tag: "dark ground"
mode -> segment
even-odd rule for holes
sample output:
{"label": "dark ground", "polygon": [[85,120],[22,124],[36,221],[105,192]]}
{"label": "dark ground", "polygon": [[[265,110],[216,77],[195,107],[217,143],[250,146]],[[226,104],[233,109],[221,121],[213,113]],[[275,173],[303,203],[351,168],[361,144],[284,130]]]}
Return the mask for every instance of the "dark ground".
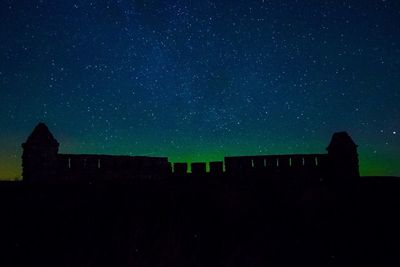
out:
{"label": "dark ground", "polygon": [[194,266],[400,266],[400,217],[400,178],[390,177],[368,177],[354,183],[330,184],[323,183],[303,184],[292,181],[281,182],[273,181],[229,182],[218,180],[159,181],[125,184],[100,183],[94,184],[28,184],[21,182],[0,182],[0,202],[1,208],[0,227],[0,266]]}

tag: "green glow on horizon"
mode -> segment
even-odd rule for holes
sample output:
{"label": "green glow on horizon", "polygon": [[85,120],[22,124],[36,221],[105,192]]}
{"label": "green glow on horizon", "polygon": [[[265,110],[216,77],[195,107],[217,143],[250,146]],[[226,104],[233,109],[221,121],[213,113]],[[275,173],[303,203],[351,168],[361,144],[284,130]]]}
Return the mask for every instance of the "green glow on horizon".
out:
{"label": "green glow on horizon", "polygon": [[400,42],[397,23],[400,19],[396,1],[352,1],[351,9],[340,1],[269,1],[216,1],[212,6],[206,1],[174,1],[121,1],[96,1],[95,5],[83,0],[78,9],[68,1],[43,1],[34,9],[30,1],[2,1],[13,3],[2,9],[2,27],[4,39],[0,46],[0,180],[21,176],[21,144],[37,123],[43,120],[60,143],[60,153],[89,154],[167,156],[173,162],[221,161],[225,155],[262,155],[304,153],[323,153],[333,132],[346,130],[359,146],[361,175],[400,175],[399,153],[400,149],[400,75]]}
{"label": "green glow on horizon", "polygon": [[[190,140],[184,140],[176,147],[167,146],[163,147],[162,144],[152,143],[156,140],[148,140],[136,144],[131,142],[110,144],[106,147],[99,147],[100,140],[92,140],[88,138],[92,143],[85,143],[80,140],[72,138],[61,133],[57,132],[54,136],[60,143],[60,148],[59,153],[74,154],[84,153],[91,154],[128,155],[163,156],[168,157],[169,161],[173,163],[178,162],[187,162],[190,171],[190,164],[194,162],[202,162],[223,161],[225,156],[269,155],[293,154],[326,153],[325,147],[328,143],[330,136],[327,136],[326,141],[303,143],[300,147],[298,139],[291,142],[281,142],[277,139],[270,137],[267,143],[260,145],[257,139],[246,138],[245,140],[225,140],[216,144],[213,140],[204,140],[202,145],[190,143]],[[378,154],[372,153],[361,144],[359,149],[359,158],[360,172],[361,176],[395,176],[400,173],[398,161],[395,155],[385,154]],[[0,155],[0,180],[15,180],[21,178],[21,160],[22,150],[20,145],[26,138],[27,134],[23,134],[26,136],[15,136],[7,142],[4,142],[0,144],[4,149],[4,153]],[[57,128],[49,130],[56,132]]]}
{"label": "green glow on horizon", "polygon": [[[386,175],[391,176],[396,176],[396,170],[393,169],[393,166],[397,166],[398,162],[394,157],[388,156],[384,157],[380,157],[377,155],[359,154],[360,176],[382,176]],[[168,158],[171,163],[180,162],[184,162],[188,163],[188,168],[190,171],[190,164],[194,162],[201,162],[222,161],[226,155],[267,155],[286,154],[284,153],[248,153],[236,154],[230,153],[226,154],[226,150],[219,150],[221,151],[210,152],[206,152],[195,154],[188,153],[180,155],[173,155]],[[6,157],[3,155],[0,159],[0,180],[16,180],[21,178],[21,161],[20,156],[12,155],[14,156]],[[316,151],[307,151],[307,153],[323,153]],[[293,153],[302,153],[298,151]],[[151,155],[155,157],[159,155]],[[209,167],[207,163],[207,171]]]}

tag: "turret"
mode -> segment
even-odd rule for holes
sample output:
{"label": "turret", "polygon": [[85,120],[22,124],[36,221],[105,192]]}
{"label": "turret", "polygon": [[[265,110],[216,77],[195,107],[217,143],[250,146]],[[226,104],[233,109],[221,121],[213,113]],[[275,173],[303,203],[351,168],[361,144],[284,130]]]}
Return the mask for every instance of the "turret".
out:
{"label": "turret", "polygon": [[50,179],[56,175],[57,159],[59,144],[53,136],[46,125],[43,123],[39,123],[34,129],[28,138],[26,142],[22,144],[23,151],[22,158],[22,175],[24,181],[41,181]]}
{"label": "turret", "polygon": [[347,132],[337,132],[333,134],[333,135],[330,143],[327,148],[328,153],[329,167],[329,175],[336,179],[340,179],[346,177],[359,177],[359,163],[358,159],[357,146]]}

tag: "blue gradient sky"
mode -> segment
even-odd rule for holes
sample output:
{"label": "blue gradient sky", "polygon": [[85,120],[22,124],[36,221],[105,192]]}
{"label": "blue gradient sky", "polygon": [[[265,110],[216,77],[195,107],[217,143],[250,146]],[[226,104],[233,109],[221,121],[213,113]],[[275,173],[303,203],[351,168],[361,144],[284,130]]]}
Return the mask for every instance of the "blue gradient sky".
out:
{"label": "blue gradient sky", "polygon": [[44,121],[61,144],[60,151],[66,153],[97,153],[169,156],[171,161],[221,160],[224,155],[324,152],[333,132],[347,130],[359,146],[362,175],[399,175],[400,126],[400,1],[394,1],[197,1],[161,1],[152,0],[130,1],[44,1],[1,1],[0,6],[0,135],[0,179],[20,177],[20,145],[39,121]]}

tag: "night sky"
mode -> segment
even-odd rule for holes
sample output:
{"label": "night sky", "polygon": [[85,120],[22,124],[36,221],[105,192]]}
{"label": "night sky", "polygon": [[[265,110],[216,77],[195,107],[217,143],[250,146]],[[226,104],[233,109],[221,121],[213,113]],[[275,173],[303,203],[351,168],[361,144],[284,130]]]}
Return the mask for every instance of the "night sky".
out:
{"label": "night sky", "polygon": [[169,156],[170,161],[201,161],[222,160],[225,155],[281,154],[292,153],[324,153],[333,132],[347,130],[359,146],[361,175],[400,175],[399,153],[400,143],[400,0],[323,1],[268,0],[248,1],[221,0],[217,1],[118,0],[102,1],[20,1],[1,0],[0,9],[0,179],[20,177],[21,145],[39,121],[45,122],[59,142],[61,153],[92,153],[132,155]]}

